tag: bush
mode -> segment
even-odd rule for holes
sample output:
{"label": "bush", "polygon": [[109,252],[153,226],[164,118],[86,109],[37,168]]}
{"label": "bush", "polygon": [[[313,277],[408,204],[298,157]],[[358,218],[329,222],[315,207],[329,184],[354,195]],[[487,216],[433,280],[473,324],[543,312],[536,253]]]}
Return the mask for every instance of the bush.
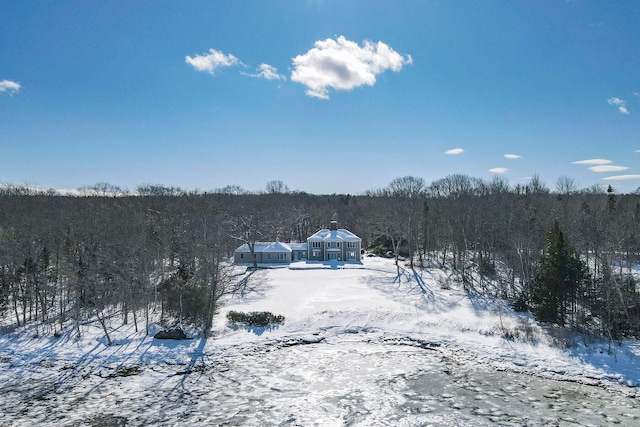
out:
{"label": "bush", "polygon": [[518,325],[511,329],[503,329],[502,337],[509,340],[513,340],[529,342],[535,343],[539,340],[541,332],[531,320],[527,319],[520,319]]}
{"label": "bush", "polygon": [[511,303],[511,307],[517,312],[526,312],[530,309],[529,308],[526,296],[523,292],[518,295],[518,296],[516,300]]}
{"label": "bush", "polygon": [[378,245],[376,246],[372,246],[368,248],[368,251],[372,254],[376,256],[385,256],[386,252],[388,251],[386,247],[382,245]]}
{"label": "bush", "polygon": [[283,323],[285,319],[283,315],[274,315],[273,313],[264,311],[262,312],[251,312],[247,313],[234,311],[229,311],[226,316],[229,321],[233,323],[243,324],[249,326],[255,326],[260,327]]}
{"label": "bush", "polygon": [[481,258],[478,268],[481,275],[487,277],[495,277],[496,275],[496,267],[494,263],[490,262],[490,260],[486,258]]}

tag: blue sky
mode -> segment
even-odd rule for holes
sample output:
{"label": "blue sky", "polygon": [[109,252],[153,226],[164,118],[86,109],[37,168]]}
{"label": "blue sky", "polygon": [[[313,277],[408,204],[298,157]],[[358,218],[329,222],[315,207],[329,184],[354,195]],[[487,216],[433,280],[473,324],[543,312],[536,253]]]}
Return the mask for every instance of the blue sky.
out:
{"label": "blue sky", "polygon": [[294,1],[32,1],[4,0],[0,8],[0,182],[66,190],[105,181],[133,191],[138,184],[154,183],[204,191],[235,184],[257,192],[272,180],[282,180],[292,189],[316,193],[357,193],[384,186],[396,176],[415,175],[429,182],[457,172],[488,180],[498,174],[513,184],[526,183],[536,172],[551,189],[562,174],[572,177],[580,188],[611,184],[622,193],[640,188],[640,8],[637,1],[363,1],[298,0]]}

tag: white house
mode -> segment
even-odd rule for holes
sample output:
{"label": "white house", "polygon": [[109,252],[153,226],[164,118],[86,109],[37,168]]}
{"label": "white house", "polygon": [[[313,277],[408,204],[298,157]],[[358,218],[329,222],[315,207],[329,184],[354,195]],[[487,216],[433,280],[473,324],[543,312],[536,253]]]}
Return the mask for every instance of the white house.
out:
{"label": "white house", "polygon": [[[330,229],[321,229],[307,239],[307,243],[283,243],[278,241],[272,242],[256,242],[254,248],[254,256],[257,263],[287,263],[304,260],[315,261],[326,261],[330,260],[345,261],[360,261],[361,253],[361,239],[347,229],[337,229],[337,221],[331,221]],[[235,263],[253,263],[250,250],[248,244],[244,244],[235,250],[234,257]]]}

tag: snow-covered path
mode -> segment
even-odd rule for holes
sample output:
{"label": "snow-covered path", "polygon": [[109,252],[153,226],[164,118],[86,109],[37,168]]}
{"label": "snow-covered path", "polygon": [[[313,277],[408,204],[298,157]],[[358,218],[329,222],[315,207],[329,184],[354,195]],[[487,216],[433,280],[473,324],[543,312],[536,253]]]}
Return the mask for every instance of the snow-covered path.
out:
{"label": "snow-covered path", "polygon": [[[635,385],[640,384],[640,353],[634,341],[617,348],[615,356],[600,352],[597,346],[561,350],[551,345],[546,333],[525,316],[514,313],[500,301],[474,298],[457,289],[441,289],[446,277],[441,270],[397,270],[389,260],[368,257],[362,265],[349,265],[339,268],[321,265],[293,264],[294,269],[261,270],[252,275],[250,285],[255,291],[227,301],[217,319],[214,338],[178,342],[154,340],[120,325],[113,333],[115,345],[107,348],[98,327],[85,327],[83,337],[37,338],[11,334],[0,335],[0,425],[287,425],[551,425],[577,423],[581,425],[632,425],[640,422],[640,405]],[[286,316],[285,324],[270,330],[231,329],[224,318],[228,310],[267,311]],[[506,340],[505,333],[519,338]]]}

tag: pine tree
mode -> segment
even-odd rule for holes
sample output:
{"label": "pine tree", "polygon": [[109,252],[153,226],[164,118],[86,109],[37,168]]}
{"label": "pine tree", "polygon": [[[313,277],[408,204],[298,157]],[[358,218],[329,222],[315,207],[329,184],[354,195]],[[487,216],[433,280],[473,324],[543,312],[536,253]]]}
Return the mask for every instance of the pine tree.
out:
{"label": "pine tree", "polygon": [[569,245],[557,221],[555,221],[553,226],[547,235],[545,252],[539,264],[538,271],[535,278],[532,291],[533,312],[537,319],[543,322],[554,323],[564,326],[568,323],[573,324],[573,316],[569,320],[568,315],[574,314],[576,305],[578,292],[586,282],[588,277],[587,268]]}

